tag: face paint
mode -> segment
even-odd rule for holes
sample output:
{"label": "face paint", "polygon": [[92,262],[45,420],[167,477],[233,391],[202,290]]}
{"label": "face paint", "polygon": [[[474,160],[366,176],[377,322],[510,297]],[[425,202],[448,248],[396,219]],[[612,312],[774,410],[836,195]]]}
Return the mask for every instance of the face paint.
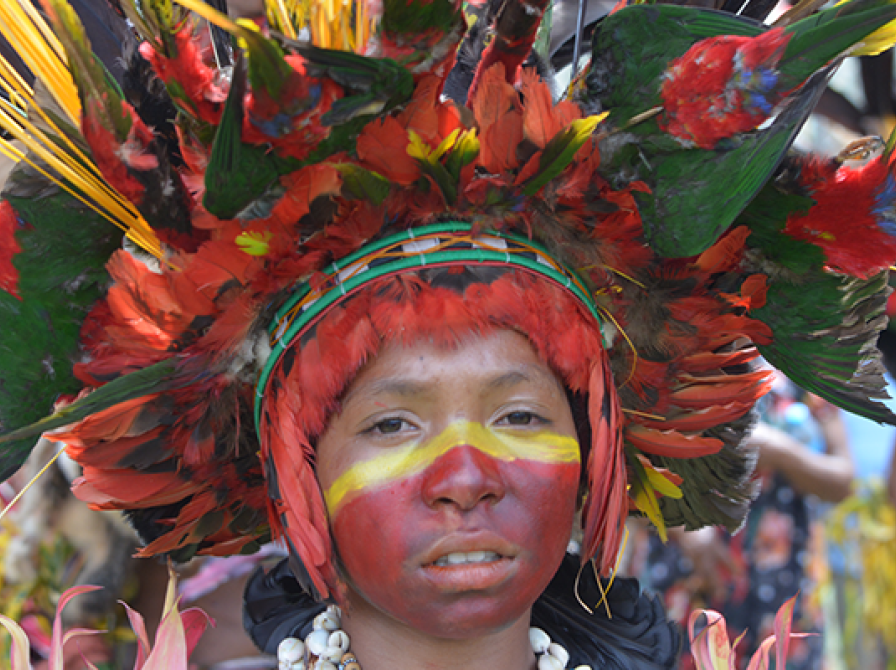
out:
{"label": "face paint", "polygon": [[[350,612],[383,617],[437,637],[464,638],[502,629],[524,617],[556,571],[569,539],[579,483],[579,452],[570,410],[561,385],[523,337],[508,331],[464,345],[463,351],[444,351],[427,344],[385,350],[356,380],[339,415],[318,443],[318,475],[326,497],[333,537],[348,582]],[[380,390],[408,387],[409,393]]]}
{"label": "face paint", "polygon": [[463,446],[473,447],[489,457],[502,461],[530,460],[547,464],[580,464],[580,452],[578,442],[571,437],[556,434],[549,431],[529,432],[523,436],[506,431],[492,431],[478,423],[459,421],[450,425],[444,432],[424,445],[414,442],[369,460],[356,464],[343,474],[325,492],[325,500],[331,517],[335,515],[342,504],[355,495],[376,488],[385,486],[423,471],[430,466],[440,457],[452,449]]}

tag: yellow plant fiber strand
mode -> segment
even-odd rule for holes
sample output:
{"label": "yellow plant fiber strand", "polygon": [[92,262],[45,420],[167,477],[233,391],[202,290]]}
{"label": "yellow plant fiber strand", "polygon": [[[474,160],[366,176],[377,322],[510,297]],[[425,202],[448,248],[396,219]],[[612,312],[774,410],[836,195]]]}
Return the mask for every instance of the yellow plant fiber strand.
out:
{"label": "yellow plant fiber strand", "polygon": [[1,521],[13,507],[26,493],[45,473],[58,459],[65,450],[64,447],[59,449],[56,453],[48,462],[14,497],[4,509],[0,510],[0,519]]}
{"label": "yellow plant fiber strand", "polygon": [[67,60],[62,46],[40,14],[36,11],[29,0],[3,0],[0,4],[0,31],[33,73],[40,77],[53,97],[65,112],[71,122],[77,126],[80,120],[81,108],[78,92],[67,66]]}
{"label": "yellow plant fiber strand", "polygon": [[358,53],[363,53],[373,32],[374,19],[370,14],[366,0],[266,0],[266,11],[271,23],[287,36],[293,39],[305,28],[309,31],[312,44],[318,47]]}
{"label": "yellow plant fiber strand", "polygon": [[[34,91],[8,62],[0,56],[0,88],[8,94],[10,101],[0,98],[0,127],[48,166],[49,171],[28,158],[26,153],[6,139],[0,139],[0,152],[15,161],[24,160],[47,178],[123,230],[134,243],[157,258],[162,258],[163,252],[157,237],[135,206],[109,185],[95,165],[34,99]],[[61,46],[44,21],[30,6],[26,9],[27,0],[12,0],[0,3],[0,33],[14,46],[28,66],[45,85],[75,129],[80,127],[81,106],[78,94],[61,52]],[[31,118],[39,117],[49,129],[50,135],[32,122]]]}

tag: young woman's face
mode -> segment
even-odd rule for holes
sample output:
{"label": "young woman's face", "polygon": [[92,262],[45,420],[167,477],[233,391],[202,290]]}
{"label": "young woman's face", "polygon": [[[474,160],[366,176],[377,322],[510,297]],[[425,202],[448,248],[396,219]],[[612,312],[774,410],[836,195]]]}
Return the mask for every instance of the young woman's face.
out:
{"label": "young woman's face", "polygon": [[472,339],[456,350],[444,350],[423,342],[410,347],[388,346],[362,370],[346,394],[340,414],[334,416],[317,449],[317,472],[326,500],[333,537],[347,576],[350,606],[370,609],[425,633],[439,637],[462,638],[500,630],[526,615],[559,566],[569,539],[579,483],[580,459],[572,415],[562,386],[549,367],[540,360],[525,336],[502,330],[488,337]]}

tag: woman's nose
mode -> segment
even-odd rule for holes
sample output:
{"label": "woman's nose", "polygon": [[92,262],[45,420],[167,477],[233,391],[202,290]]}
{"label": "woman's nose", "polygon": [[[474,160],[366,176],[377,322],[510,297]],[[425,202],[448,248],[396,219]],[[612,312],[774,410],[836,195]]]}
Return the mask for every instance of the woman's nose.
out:
{"label": "woman's nose", "polygon": [[505,496],[505,486],[500,467],[500,462],[471,445],[456,446],[440,457],[428,468],[423,485],[423,494],[426,504],[434,508],[442,506],[454,506],[462,510],[470,510],[483,501],[494,503],[499,501]]}

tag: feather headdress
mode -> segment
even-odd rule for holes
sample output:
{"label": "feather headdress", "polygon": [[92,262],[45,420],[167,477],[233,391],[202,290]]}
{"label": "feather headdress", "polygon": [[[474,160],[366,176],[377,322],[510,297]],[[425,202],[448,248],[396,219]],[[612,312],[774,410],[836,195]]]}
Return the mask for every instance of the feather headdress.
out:
{"label": "feather headdress", "polygon": [[[587,407],[591,427],[585,552],[610,569],[628,509],[647,515],[657,526],[740,525],[750,497],[750,457],[740,447],[753,403],[769,388],[767,373],[749,365],[760,353],[802,385],[849,410],[883,422],[896,420],[880,402],[884,384],[873,344],[884,325],[888,267],[896,258],[893,146],[859,170],[833,159],[788,154],[789,145],[841,57],[881,47],[896,7],[881,0],[856,0],[772,27],[743,16],[703,8],[631,4],[607,16],[594,31],[591,61],[562,102],[537,74],[521,66],[531,49],[545,3],[504,2],[471,74],[465,105],[441,97],[466,25],[456,0],[385,0],[377,16],[368,2],[323,7],[271,2],[266,29],[232,21],[196,0],[119,3],[143,42],[128,49],[123,87],[108,76],[66,0],[46,2],[52,31],[24,0],[0,8],[0,28],[41,81],[34,90],[3,61],[0,123],[27,148],[3,141],[3,150],[20,160],[0,203],[0,480],[17,469],[38,434],[50,431],[85,467],[75,492],[97,508],[128,510],[153,552],[175,556],[248,552],[275,535],[285,535],[320,594],[332,586],[326,521],[310,462],[314,432],[321,429],[333,401],[396,321],[408,333],[447,321],[458,328],[513,327],[525,333]],[[471,281],[477,292],[440,289],[423,260],[372,278],[374,290],[331,299],[312,326],[283,341],[297,296],[341,286],[348,268],[376,266],[391,235],[414,239],[438,227],[437,242],[469,250],[487,239],[533,257]],[[236,47],[216,39],[217,60],[188,8],[235,37]],[[300,417],[303,430],[285,435],[279,414]],[[303,448],[307,459],[289,466],[282,453]],[[551,266],[562,278],[543,276],[525,263]],[[447,264],[461,268],[480,263],[462,255]],[[305,347],[316,347],[318,364],[305,363]]]}

